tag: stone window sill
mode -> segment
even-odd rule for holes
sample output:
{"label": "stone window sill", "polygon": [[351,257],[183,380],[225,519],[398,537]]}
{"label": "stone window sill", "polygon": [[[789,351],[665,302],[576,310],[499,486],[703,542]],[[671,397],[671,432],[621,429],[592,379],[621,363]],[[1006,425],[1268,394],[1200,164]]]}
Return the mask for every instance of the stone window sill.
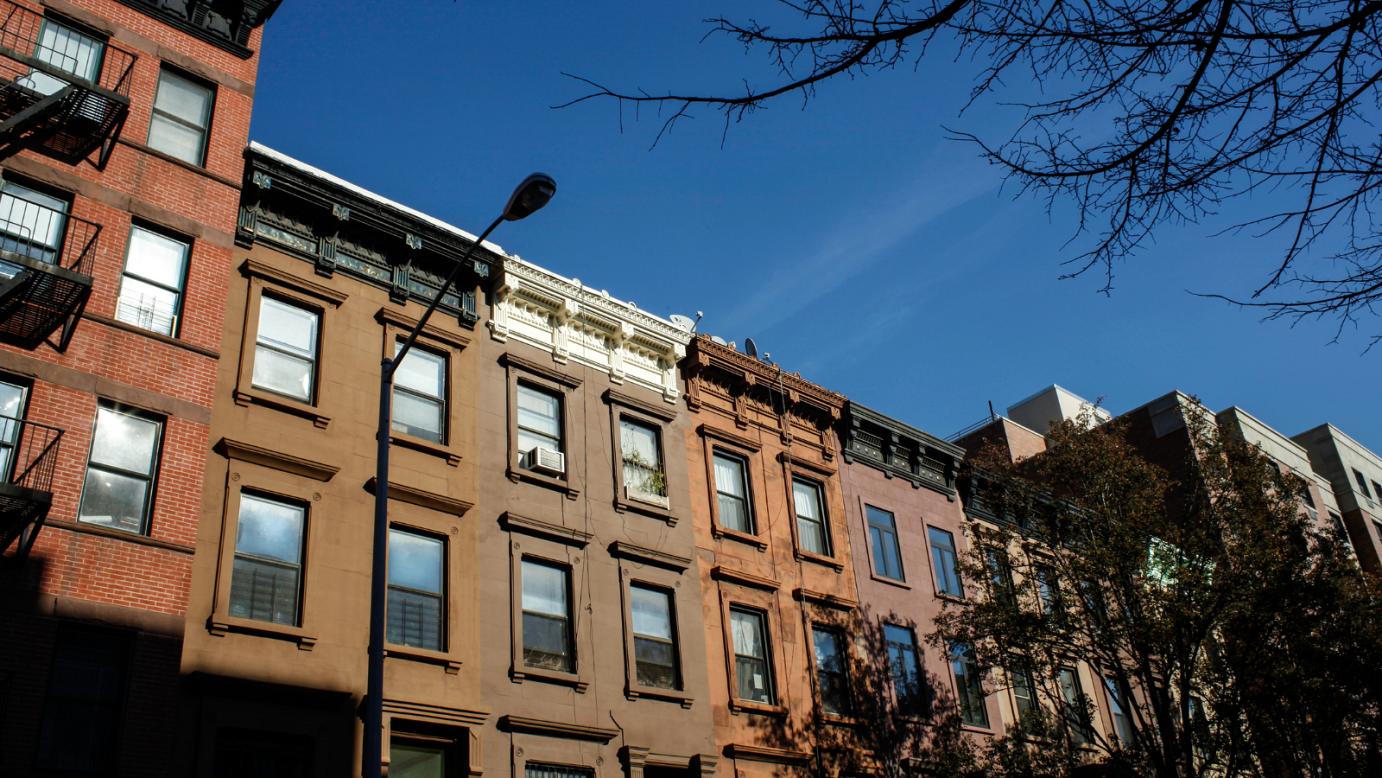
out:
{"label": "stone window sill", "polygon": [[580,490],[570,485],[567,480],[545,475],[526,469],[511,466],[507,472],[508,478],[515,483],[525,481],[561,491],[565,493],[568,499],[575,500],[579,496]]}
{"label": "stone window sill", "polygon": [[435,664],[445,666],[446,673],[454,675],[459,673],[462,662],[453,655],[446,652],[437,651],[423,648],[386,643],[385,650],[385,655],[389,657]]}
{"label": "stone window sill", "polygon": [[914,587],[904,581],[883,576],[876,573],[871,573],[871,578],[876,581],[889,585],[904,589],[910,590]]}
{"label": "stone window sill", "polygon": [[760,550],[766,550],[768,543],[757,536],[717,525],[713,529],[713,535],[718,538],[728,539],[755,546]]}
{"label": "stone window sill", "polygon": [[250,634],[270,638],[297,642],[299,650],[312,651],[317,641],[317,637],[304,628],[231,616],[224,613],[217,613],[212,616],[208,624],[208,631],[213,635],[221,637],[231,632]]}
{"label": "stone window sill", "polygon": [[451,447],[403,433],[392,431],[390,435],[391,443],[398,446],[413,449],[440,458],[445,458],[450,466],[455,467],[459,465],[461,457],[457,450]]}
{"label": "stone window sill", "polygon": [[543,669],[524,665],[520,665],[511,670],[511,680],[516,683],[521,683],[528,680],[558,684],[574,687],[578,693],[584,693],[588,685],[588,680],[575,673]]}
{"label": "stone window sill", "polygon": [[630,699],[647,698],[658,699],[680,703],[683,708],[688,709],[694,704],[694,695],[681,691],[631,684],[626,696]]}
{"label": "stone window sill", "polygon": [[623,487],[623,499],[616,498],[615,506],[618,511],[632,511],[664,520],[671,526],[675,526],[678,518],[672,514],[669,508],[670,501],[668,497],[647,494]]}
{"label": "stone window sill", "polygon": [[785,706],[750,701],[734,698],[730,703],[731,711],[735,713],[744,712],[763,715],[784,716],[789,712]]}
{"label": "stone window sill", "polygon": [[810,562],[832,568],[838,573],[843,571],[844,564],[836,559],[818,554],[798,548],[795,553],[795,558],[800,561]]}
{"label": "stone window sill", "polygon": [[253,404],[261,405],[312,420],[316,427],[324,429],[328,427],[331,418],[320,413],[318,408],[292,399],[256,389],[238,389],[233,392],[233,399],[237,405],[246,406]]}

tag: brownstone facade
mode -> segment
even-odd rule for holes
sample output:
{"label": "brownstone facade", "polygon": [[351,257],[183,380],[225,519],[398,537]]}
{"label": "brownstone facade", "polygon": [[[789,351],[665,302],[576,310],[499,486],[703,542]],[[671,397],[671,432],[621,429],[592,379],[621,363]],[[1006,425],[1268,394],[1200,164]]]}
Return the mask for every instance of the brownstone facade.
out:
{"label": "brownstone facade", "polygon": [[704,625],[716,748],[728,760],[724,768],[742,776],[803,775],[836,771],[856,763],[856,754],[841,750],[841,735],[859,724],[847,690],[840,694],[840,682],[830,682],[822,697],[815,648],[818,640],[847,667],[858,666],[861,648],[854,645],[859,612],[834,429],[846,398],[700,335],[691,345],[684,367],[692,433],[686,440],[699,577],[704,595]]}
{"label": "brownstone facade", "polygon": [[[262,28],[278,2],[246,2],[241,17],[230,20],[200,1],[187,4],[198,24],[153,2],[101,0],[0,2],[0,86],[6,130],[0,146],[0,387],[4,395],[3,485],[3,610],[0,614],[0,774],[171,775],[181,648],[229,271],[244,146],[247,140]],[[41,499],[46,510],[14,521],[15,505]]]}

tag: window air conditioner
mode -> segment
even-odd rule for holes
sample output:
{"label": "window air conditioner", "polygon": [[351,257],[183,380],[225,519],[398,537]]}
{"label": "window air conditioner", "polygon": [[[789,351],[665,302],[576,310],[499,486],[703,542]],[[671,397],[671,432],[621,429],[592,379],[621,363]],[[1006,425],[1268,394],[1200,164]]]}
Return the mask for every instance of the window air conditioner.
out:
{"label": "window air conditioner", "polygon": [[565,469],[564,464],[564,454],[544,447],[535,447],[528,454],[529,469],[556,474],[563,474]]}

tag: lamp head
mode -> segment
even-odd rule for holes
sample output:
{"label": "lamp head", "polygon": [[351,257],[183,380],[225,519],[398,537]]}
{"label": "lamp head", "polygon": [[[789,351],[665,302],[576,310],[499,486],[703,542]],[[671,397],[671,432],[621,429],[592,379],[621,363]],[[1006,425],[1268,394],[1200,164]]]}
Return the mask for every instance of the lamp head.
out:
{"label": "lamp head", "polygon": [[545,174],[536,173],[527,177],[514,191],[503,212],[503,219],[507,221],[516,221],[524,218],[546,205],[556,192],[556,185],[553,179]]}

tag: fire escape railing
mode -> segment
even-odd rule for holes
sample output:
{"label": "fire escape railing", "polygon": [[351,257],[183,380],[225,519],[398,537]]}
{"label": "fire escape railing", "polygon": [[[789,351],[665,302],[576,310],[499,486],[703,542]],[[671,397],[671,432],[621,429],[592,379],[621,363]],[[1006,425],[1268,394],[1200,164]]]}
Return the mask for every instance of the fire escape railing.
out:
{"label": "fire escape railing", "polygon": [[[46,341],[58,351],[66,350],[91,293],[92,273],[101,226],[7,192],[0,196],[0,341],[31,350]],[[49,338],[60,327],[62,331],[56,343]]]}
{"label": "fire escape railing", "polygon": [[21,558],[28,553],[47,516],[52,500],[52,483],[64,430],[57,427],[0,415],[0,553],[5,552],[17,540],[19,544],[17,554]]}
{"label": "fire escape railing", "polygon": [[96,167],[104,168],[130,109],[129,90],[136,56],[8,0],[0,0],[0,159],[12,155],[22,148],[33,148],[74,165],[99,149]]}

